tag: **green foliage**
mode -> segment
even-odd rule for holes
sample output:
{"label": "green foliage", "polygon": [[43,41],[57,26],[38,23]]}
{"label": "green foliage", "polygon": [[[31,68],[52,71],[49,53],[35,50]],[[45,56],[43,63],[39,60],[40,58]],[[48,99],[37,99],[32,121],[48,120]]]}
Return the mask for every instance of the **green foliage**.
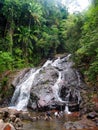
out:
{"label": "green foliage", "polygon": [[66,51],[72,53],[73,55],[78,48],[79,48],[80,44],[79,45],[79,40],[81,36],[81,28],[83,24],[82,15],[80,14],[76,14],[78,15],[69,15],[67,19],[66,20],[62,20],[60,24],[59,35],[60,38],[62,43],[62,48],[66,50]]}
{"label": "green foliage", "polygon": [[85,14],[85,20],[84,24],[82,28],[82,36],[80,40],[80,46],[81,46],[76,52],[77,56],[79,56],[78,60],[81,62],[78,64],[85,64],[84,68],[85,72],[85,73],[88,77],[90,81],[95,82],[97,81],[98,71],[98,25],[97,27],[98,21],[98,3],[97,5],[91,6],[87,12]]}
{"label": "green foliage", "polygon": [[9,52],[2,52],[1,50],[0,55],[0,72],[7,70],[8,70],[12,69],[13,65],[13,60],[14,62],[13,58]]}
{"label": "green foliage", "polygon": [[15,56],[14,57],[10,54],[12,53],[6,52],[2,52],[1,50],[0,55],[0,73],[5,71],[8,70],[13,70],[15,68],[22,68],[26,66],[24,61],[25,60],[20,58],[21,56],[21,50],[20,49],[16,49],[15,52]]}
{"label": "green foliage", "polygon": [[98,57],[97,60],[93,61],[90,65],[88,72],[87,70],[87,74],[88,76],[90,81],[96,82],[97,81],[97,77],[95,76],[98,76]]}
{"label": "green foliage", "polygon": [[42,57],[48,57],[50,55],[51,57],[50,50],[51,52],[51,53],[56,54],[56,51],[60,43],[58,35],[58,27],[56,25],[52,25],[54,26],[51,26],[51,28],[49,28],[46,26],[44,26],[41,33],[41,37],[39,38],[36,44],[38,50],[40,54],[41,52]]}
{"label": "green foliage", "polygon": [[22,57],[22,50],[21,50],[18,48],[16,48],[14,53],[15,57],[14,55],[14,60],[13,67],[16,68],[22,68],[26,67],[25,62],[24,58],[23,60]]}
{"label": "green foliage", "polygon": [[88,75],[89,79],[95,82],[97,80],[98,70],[97,66],[98,66],[98,30],[97,23],[98,25],[98,2],[97,0],[93,0],[92,2],[92,6],[86,11],[81,13],[69,14],[67,8],[58,1],[56,0],[2,0],[0,3],[0,39],[0,72],[7,71],[5,70],[21,68],[28,66],[38,65],[41,61],[42,60],[46,58],[52,57],[57,53],[64,53],[62,52],[72,53],[77,64],[83,66],[82,69],[86,75]]}
{"label": "green foliage", "polygon": [[8,77],[5,76],[2,80],[0,84],[0,96],[2,97],[3,96],[5,92],[4,87],[7,86]]}

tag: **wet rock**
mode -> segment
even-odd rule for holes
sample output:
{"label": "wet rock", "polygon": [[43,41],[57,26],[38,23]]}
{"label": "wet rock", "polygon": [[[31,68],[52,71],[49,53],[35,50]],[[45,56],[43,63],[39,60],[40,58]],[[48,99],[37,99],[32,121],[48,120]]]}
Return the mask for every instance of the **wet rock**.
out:
{"label": "wet rock", "polygon": [[[38,98],[37,102],[36,100],[36,105],[35,105],[33,100],[30,102],[32,102],[32,106],[35,110],[35,107],[38,107],[38,109],[42,108],[46,108],[47,106],[53,108],[50,106],[54,106],[56,109],[60,103],[60,97],[61,99],[61,100],[66,102],[67,100],[70,105],[69,106],[69,107],[71,111],[78,111],[79,109],[79,105],[81,101],[81,96],[83,95],[80,95],[81,88],[86,87],[84,83],[80,80],[82,79],[79,80],[79,74],[76,69],[71,68],[74,64],[72,61],[68,62],[67,60],[63,59],[62,63],[58,63],[58,67],[55,67],[51,66],[51,65],[46,68],[45,68],[39,72],[39,73],[36,77],[34,83],[32,87],[30,98],[30,100],[32,99],[32,95],[36,95]],[[58,70],[61,71],[62,78],[58,85],[59,86],[59,90],[58,88],[57,92],[54,92],[53,88],[57,80],[58,80],[59,74]],[[55,93],[59,93],[59,97],[57,100],[57,95],[56,97]],[[70,99],[67,99],[67,95],[68,97]],[[64,106],[66,105],[64,104],[63,104]],[[80,86],[77,85],[79,84]],[[70,92],[70,96],[69,94]]]}
{"label": "wet rock", "polygon": [[87,117],[89,119],[93,119],[98,116],[98,114],[96,112],[92,112],[88,114]]}
{"label": "wet rock", "polygon": [[[34,93],[29,96],[31,96],[31,100],[34,102],[32,99],[32,95],[36,95],[37,97],[37,105],[39,108],[42,107],[49,106],[53,101],[54,93],[53,95],[52,87],[55,83],[57,79],[58,75],[58,72],[52,67],[48,67],[50,68],[45,69],[42,71],[40,73],[36,78],[34,84],[33,89],[32,87],[31,93]],[[32,105],[33,106],[34,106],[33,102]]]}
{"label": "wet rock", "polygon": [[30,117],[30,121],[35,121],[39,119],[36,117]]}
{"label": "wet rock", "polygon": [[4,122],[1,118],[0,120],[0,130],[2,130],[4,126]]}
{"label": "wet rock", "polygon": [[8,122],[9,120],[9,112],[7,111],[3,111],[2,117],[4,121],[4,122]]}
{"label": "wet rock", "polygon": [[6,124],[5,125],[4,130],[15,130],[14,126],[12,124],[8,123]]}
{"label": "wet rock", "polygon": [[97,127],[98,125],[98,117],[96,118],[94,119],[96,120],[94,120],[96,124]]}
{"label": "wet rock", "polygon": [[0,120],[0,130],[15,130],[15,129],[13,125],[9,123],[4,123],[3,120]]}
{"label": "wet rock", "polygon": [[27,112],[22,112],[20,118],[24,120],[30,120],[30,114]]}
{"label": "wet rock", "polygon": [[64,126],[66,129],[67,130],[71,129],[72,130],[73,130],[81,129],[88,128],[82,124],[75,122],[68,122],[64,124]]}
{"label": "wet rock", "polygon": [[16,116],[14,115],[10,115],[9,118],[11,122],[14,122],[16,118]]}
{"label": "wet rock", "polygon": [[[17,88],[12,99],[12,104],[13,106],[16,105],[15,103],[17,102],[17,108],[15,109],[21,109],[21,110],[26,109],[27,106],[35,110],[37,109],[40,110],[49,109],[56,108],[58,107],[60,109],[62,105],[63,111],[64,109],[66,104],[70,104],[69,106],[72,112],[73,111],[78,111],[80,106],[85,100],[86,99],[82,98],[84,93],[83,91],[86,91],[86,86],[82,79],[81,75],[80,75],[79,71],[74,68],[74,63],[68,58],[72,55],[68,55],[68,56],[60,58],[59,56],[58,59],[54,60],[49,60],[39,69],[31,69],[28,73],[24,75],[23,79],[21,79],[21,76],[20,76]],[[22,105],[18,108],[18,104],[22,103],[23,101],[23,106]],[[16,80],[13,84],[12,82],[13,85],[17,85],[17,84]],[[22,90],[24,88],[24,86],[26,91]],[[30,96],[29,102],[28,100],[28,96],[29,97]],[[29,89],[30,91],[30,95],[29,95]],[[18,99],[18,98],[22,100],[21,101],[19,100]],[[27,103],[24,103],[24,102],[28,102]],[[22,96],[21,97],[21,98],[18,97]],[[82,109],[84,107],[83,105]],[[27,86],[27,90],[26,88]]]}
{"label": "wet rock", "polygon": [[77,103],[73,103],[69,104],[69,111],[74,112],[75,111],[79,111],[79,104]]}
{"label": "wet rock", "polygon": [[[22,130],[23,127],[23,124],[20,118],[22,117],[20,115],[24,115],[24,114],[22,114],[22,111],[19,112],[20,111],[9,109],[8,108],[2,108],[2,109],[0,109],[0,112],[2,114],[2,117],[1,117],[3,119],[2,121],[3,121],[4,125],[6,125],[6,127],[4,127],[5,129],[4,130],[14,130],[12,126],[10,125],[10,122],[15,127],[15,130]],[[0,129],[1,130],[1,129]],[[2,130],[3,130],[3,129]]]}
{"label": "wet rock", "polygon": [[23,124],[20,118],[16,118],[14,122],[14,126],[16,129],[17,130],[22,130],[23,126]]}
{"label": "wet rock", "polygon": [[78,130],[85,129],[90,129],[96,126],[96,124],[90,120],[89,120],[85,118],[86,119],[79,120],[81,121],[72,122],[70,121],[65,123],[64,126],[66,129],[67,130],[71,129],[72,130],[76,130],[80,129]]}
{"label": "wet rock", "polygon": [[98,114],[98,103],[95,103],[94,109]]}
{"label": "wet rock", "polygon": [[30,69],[31,68],[26,68],[21,71],[17,72],[17,73],[14,78],[14,79],[11,84],[11,85],[15,87],[20,81],[21,83],[21,81],[24,76]]}

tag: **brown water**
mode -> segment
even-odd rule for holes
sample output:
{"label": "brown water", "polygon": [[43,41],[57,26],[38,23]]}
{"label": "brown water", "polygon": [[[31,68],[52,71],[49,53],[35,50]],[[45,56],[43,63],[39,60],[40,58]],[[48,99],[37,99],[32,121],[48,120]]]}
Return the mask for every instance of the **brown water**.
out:
{"label": "brown water", "polygon": [[[66,121],[74,121],[79,120],[77,116],[75,115],[76,116],[70,115],[63,115],[63,117],[57,118],[53,116],[55,115],[52,115],[52,120],[46,120],[42,119],[32,122],[30,121],[26,122],[28,121],[24,122],[24,126],[23,130],[66,130],[63,126]],[[84,130],[98,130],[98,127],[94,127],[96,128],[88,129],[81,129]],[[38,113],[36,114],[37,113],[32,113],[33,116],[38,115],[40,115]]]}
{"label": "brown water", "polygon": [[63,127],[63,122],[59,120],[46,121],[40,120],[36,122],[31,122],[33,123],[30,122],[26,123],[24,127],[24,130],[65,130]]}

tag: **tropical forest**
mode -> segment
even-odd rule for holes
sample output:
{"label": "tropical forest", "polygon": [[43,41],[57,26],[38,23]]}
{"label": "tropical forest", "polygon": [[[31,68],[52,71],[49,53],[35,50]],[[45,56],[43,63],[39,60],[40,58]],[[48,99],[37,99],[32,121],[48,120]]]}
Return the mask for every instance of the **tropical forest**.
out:
{"label": "tropical forest", "polygon": [[79,11],[75,11],[70,13],[68,5],[78,0],[66,0],[70,3],[65,4],[60,0],[0,0],[0,130],[68,130],[85,130],[98,130],[98,0],[89,0],[89,5],[85,10]]}

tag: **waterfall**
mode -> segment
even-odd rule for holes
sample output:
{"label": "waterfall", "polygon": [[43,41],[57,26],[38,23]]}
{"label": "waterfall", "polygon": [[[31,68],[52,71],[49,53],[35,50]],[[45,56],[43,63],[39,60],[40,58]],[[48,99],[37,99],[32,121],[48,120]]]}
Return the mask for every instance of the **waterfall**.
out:
{"label": "waterfall", "polygon": [[30,96],[30,91],[32,87],[34,80],[36,76],[40,71],[41,70],[45,67],[49,65],[49,64],[53,62],[49,60],[47,60],[47,62],[40,68],[35,71],[33,70],[35,69],[31,69],[28,75],[28,76],[27,80],[24,76],[23,82],[21,82],[18,86],[17,84],[16,89],[13,95],[10,106],[9,108],[13,108],[19,110],[27,110],[27,107]]}
{"label": "waterfall", "polygon": [[61,72],[58,72],[59,75],[57,80],[53,87],[52,88],[53,92],[55,96],[56,101],[61,101],[59,102],[65,103],[65,101],[64,101],[59,97],[59,93],[60,87],[59,86],[62,81],[61,76]]}
{"label": "waterfall", "polygon": [[52,60],[47,60],[43,66],[43,67],[47,67],[48,65],[52,63]]}
{"label": "waterfall", "polygon": [[[63,81],[62,78],[62,72],[58,70],[58,75],[59,75],[57,80],[53,87],[52,87],[54,95],[55,93],[55,98],[57,102],[60,101],[58,102],[67,103],[61,99],[59,93],[59,91]],[[69,54],[68,56],[63,58],[64,59],[60,59],[60,57],[57,58],[52,64],[52,66],[59,69],[59,68],[61,65],[61,63],[67,60],[68,60],[71,55]]]}
{"label": "waterfall", "polygon": [[80,86],[81,84],[81,82],[80,75],[78,71],[76,71],[77,76],[78,80],[78,84],[76,85]]}
{"label": "waterfall", "polygon": [[[28,72],[25,75],[20,81],[17,85],[11,101],[10,108],[13,108],[19,110],[27,110],[27,106],[29,106],[34,109],[38,107],[45,107],[54,106],[52,107],[59,105],[65,106],[65,113],[66,113],[70,114],[69,110],[70,106],[75,104],[75,103],[79,105],[81,100],[81,97],[79,89],[80,85],[82,84],[80,75],[79,74],[77,70],[73,68],[74,63],[70,60],[69,59],[71,55],[68,55],[68,56],[60,58],[59,56],[56,60],[47,60],[42,67],[41,67],[37,69],[32,69]],[[35,101],[35,97],[37,97],[37,102]]]}
{"label": "waterfall", "polygon": [[71,112],[69,110],[69,105],[68,107],[69,100],[71,89],[67,92],[69,93],[67,94],[65,99],[66,103],[65,110],[63,111],[67,114],[71,114]]}
{"label": "waterfall", "polygon": [[18,110],[26,110],[26,106],[27,106],[30,95],[30,91],[35,77],[39,72],[41,69],[38,69],[38,70],[32,73],[32,69],[31,72],[28,79],[27,79],[19,85],[15,87],[17,88],[16,89],[12,98],[11,105],[14,105],[14,108]]}
{"label": "waterfall", "polygon": [[71,112],[69,110],[68,104],[66,104],[64,112],[67,114],[71,114]]}

